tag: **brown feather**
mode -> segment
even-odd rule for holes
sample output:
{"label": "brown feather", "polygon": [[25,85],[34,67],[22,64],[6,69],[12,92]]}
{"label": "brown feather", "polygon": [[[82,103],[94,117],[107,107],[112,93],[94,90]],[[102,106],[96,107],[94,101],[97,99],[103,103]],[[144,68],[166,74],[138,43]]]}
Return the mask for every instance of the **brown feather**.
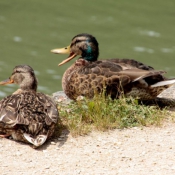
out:
{"label": "brown feather", "polygon": [[97,60],[99,53],[98,43],[96,39],[91,35],[82,33],[78,35],[73,38],[68,51],[67,48],[57,49],[52,50],[53,53],[68,53],[70,54],[67,61],[63,61],[64,63],[72,59],[77,55],[81,56],[71,67],[67,69],[63,76],[62,83],[63,89],[68,97],[75,100],[80,95],[92,98],[96,92],[101,93],[105,87],[106,91],[106,94],[111,96],[113,98],[118,98],[123,93],[127,96],[139,97],[141,99],[153,99],[157,97],[163,90],[174,84],[174,81],[170,81],[162,86],[158,86],[154,87],[153,85],[163,81],[168,80],[162,75],[166,71],[158,71],[151,67],[132,59],[119,59],[117,58],[105,60]]}
{"label": "brown feather", "polygon": [[[45,138],[49,138],[52,136],[59,117],[56,105],[53,100],[49,97],[42,93],[36,92],[37,84],[36,78],[34,74],[33,69],[28,66],[16,66],[12,74],[11,79],[13,79],[20,85],[21,89],[16,91],[15,93],[5,98],[0,101],[0,132],[7,135],[11,135],[14,139],[19,141],[28,142],[24,136],[24,134],[30,135],[33,139],[33,145],[36,138],[41,135],[45,135]],[[44,143],[40,142],[38,138],[38,142],[34,145],[37,147]]]}

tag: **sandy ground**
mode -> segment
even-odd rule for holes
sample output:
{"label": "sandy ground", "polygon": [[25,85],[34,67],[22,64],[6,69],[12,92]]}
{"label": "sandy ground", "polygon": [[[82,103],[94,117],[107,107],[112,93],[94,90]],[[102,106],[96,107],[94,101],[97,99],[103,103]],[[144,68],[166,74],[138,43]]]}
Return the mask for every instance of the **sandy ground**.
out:
{"label": "sandy ground", "polygon": [[[66,131],[61,134],[61,136],[53,138],[37,150],[33,149],[29,145],[8,139],[4,139],[0,138],[0,174],[3,175],[75,175],[149,175],[175,175],[175,122],[171,121],[167,121],[160,127],[153,126],[149,127],[135,128],[120,130],[115,130],[107,132],[93,132],[87,136],[74,138]],[[55,97],[57,101],[69,101],[62,92],[57,92]],[[163,97],[171,97],[175,98],[175,85],[171,90],[164,94]]]}
{"label": "sandy ground", "polygon": [[115,130],[101,133],[97,132],[92,132],[90,135],[82,137],[72,138],[70,134],[65,132],[58,138],[56,137],[49,141],[43,146],[36,150],[30,147],[29,145],[17,142],[7,139],[0,139],[0,175],[19,175],[23,174],[28,175],[47,175],[45,174],[54,175],[109,175],[171,175],[175,174],[175,122],[170,121],[160,127],[151,127],[135,128],[120,130]]}

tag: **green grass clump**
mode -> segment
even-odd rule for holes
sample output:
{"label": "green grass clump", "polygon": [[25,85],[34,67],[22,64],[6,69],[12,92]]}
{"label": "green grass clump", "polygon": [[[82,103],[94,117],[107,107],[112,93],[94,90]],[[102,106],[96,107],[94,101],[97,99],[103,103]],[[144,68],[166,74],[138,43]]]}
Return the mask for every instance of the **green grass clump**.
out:
{"label": "green grass clump", "polygon": [[111,129],[119,129],[137,126],[160,125],[161,121],[168,115],[168,111],[164,110],[160,110],[157,106],[146,106],[138,104],[138,100],[131,98],[124,98],[113,100],[110,97],[106,98],[102,96],[96,96],[92,99],[84,99],[80,101],[73,102],[67,106],[63,107],[59,109],[61,117],[63,124],[70,132],[74,136],[80,135],[84,135],[95,129],[95,130],[104,131]]}

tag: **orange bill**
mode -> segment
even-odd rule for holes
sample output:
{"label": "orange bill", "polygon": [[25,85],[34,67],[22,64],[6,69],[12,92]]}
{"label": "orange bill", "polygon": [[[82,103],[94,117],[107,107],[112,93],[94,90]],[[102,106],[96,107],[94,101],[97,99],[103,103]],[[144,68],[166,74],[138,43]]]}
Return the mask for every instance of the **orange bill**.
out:
{"label": "orange bill", "polygon": [[2,81],[1,80],[0,85],[13,84],[14,82],[15,81],[11,79],[7,79],[7,80]]}

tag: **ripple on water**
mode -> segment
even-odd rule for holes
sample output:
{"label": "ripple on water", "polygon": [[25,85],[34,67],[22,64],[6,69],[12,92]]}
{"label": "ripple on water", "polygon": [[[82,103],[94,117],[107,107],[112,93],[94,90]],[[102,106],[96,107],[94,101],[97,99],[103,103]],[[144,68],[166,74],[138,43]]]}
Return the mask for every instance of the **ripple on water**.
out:
{"label": "ripple on water", "polygon": [[43,91],[48,91],[50,90],[46,87],[42,86],[38,86],[38,90]]}
{"label": "ripple on water", "polygon": [[150,31],[144,30],[145,31],[140,31],[141,36],[142,35],[146,35],[152,37],[160,37],[160,33],[154,31]]}
{"label": "ripple on water", "polygon": [[37,56],[37,54],[38,56],[37,51],[31,51],[30,55],[31,54],[33,56]]}
{"label": "ripple on water", "polygon": [[7,86],[0,86],[1,87],[0,92],[0,97],[6,97],[8,95],[12,94],[16,89],[16,85],[14,84],[10,84]]}
{"label": "ripple on water", "polygon": [[53,79],[57,79],[57,80],[61,79],[61,76],[59,75],[53,75],[52,77]]}
{"label": "ripple on water", "polygon": [[55,74],[56,72],[56,71],[51,69],[47,69],[46,72],[49,74]]}
{"label": "ripple on water", "polygon": [[35,73],[35,75],[40,75],[40,72],[36,70],[34,71]]}
{"label": "ripple on water", "polygon": [[5,21],[7,19],[5,17],[0,15],[0,21]]}
{"label": "ripple on water", "polygon": [[173,49],[169,48],[163,48],[160,50],[164,53],[169,53],[173,52]]}
{"label": "ripple on water", "polygon": [[143,52],[152,53],[150,54],[154,53],[154,50],[150,48],[148,48],[136,46],[135,48],[134,46],[134,51],[139,52]]}
{"label": "ripple on water", "polygon": [[4,97],[8,95],[4,92],[0,91],[0,97]]}
{"label": "ripple on water", "polygon": [[22,38],[18,36],[14,36],[13,40],[16,42],[21,42],[22,40]]}
{"label": "ripple on water", "polygon": [[9,92],[13,92],[14,90],[14,88],[10,87],[12,88],[8,87],[4,87],[4,91]]}
{"label": "ripple on water", "polygon": [[6,65],[6,63],[2,61],[0,61],[0,65],[4,65],[2,66]]}

